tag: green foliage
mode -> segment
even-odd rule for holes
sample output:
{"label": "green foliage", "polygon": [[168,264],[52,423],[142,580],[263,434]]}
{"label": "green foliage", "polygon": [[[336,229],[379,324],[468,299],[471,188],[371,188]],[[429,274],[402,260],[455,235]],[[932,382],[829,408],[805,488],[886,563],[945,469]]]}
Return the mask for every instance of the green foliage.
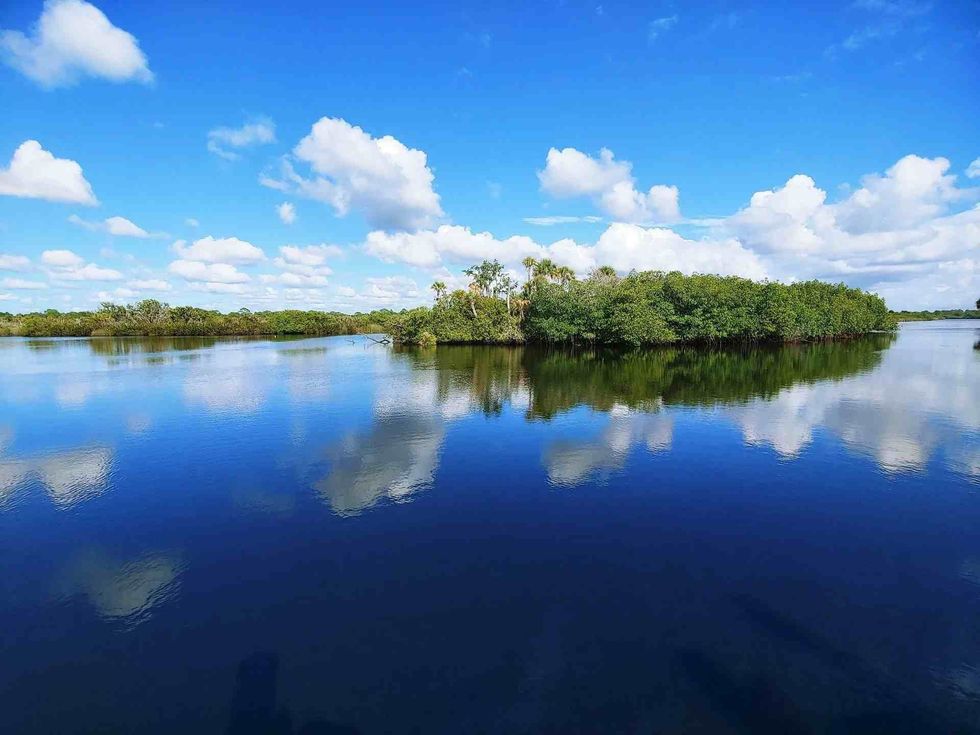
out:
{"label": "green foliage", "polygon": [[424,332],[433,335],[439,343],[509,343],[527,341],[558,344],[659,345],[677,343],[705,343],[773,341],[806,341],[836,337],[850,337],[895,327],[882,298],[841,284],[810,281],[792,284],[760,283],[741,278],[697,274],[689,277],[677,272],[634,272],[621,279],[610,266],[596,268],[586,280],[577,280],[568,268],[527,257],[523,263],[529,275],[520,299],[512,295],[516,286],[497,261],[485,262],[464,271],[471,279],[470,289],[446,294],[442,282],[432,285],[438,296],[435,306],[407,311],[394,320],[391,333],[398,342],[417,343]]}
{"label": "green foliage", "polygon": [[896,321],[918,321],[952,319],[980,319],[980,301],[977,301],[977,309],[966,309],[945,310],[927,311],[906,311],[890,312]]}
{"label": "green foliage", "polygon": [[30,337],[53,336],[225,336],[272,335],[329,335],[380,332],[387,331],[395,314],[389,310],[351,315],[333,312],[301,311],[297,310],[253,312],[245,309],[229,313],[184,306],[173,307],[152,298],[130,305],[103,303],[98,311],[61,313],[55,310],[21,315],[0,315],[0,335],[17,335]]}

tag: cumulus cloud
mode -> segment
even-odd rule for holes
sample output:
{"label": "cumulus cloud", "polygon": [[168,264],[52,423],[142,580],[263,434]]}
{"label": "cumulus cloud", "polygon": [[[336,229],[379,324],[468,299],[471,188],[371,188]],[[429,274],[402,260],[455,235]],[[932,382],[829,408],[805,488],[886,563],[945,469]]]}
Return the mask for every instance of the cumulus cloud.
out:
{"label": "cumulus cloud", "polygon": [[631,162],[616,161],[612,150],[602,148],[597,159],[573,148],[558,149],[553,148],[548,151],[545,168],[537,173],[542,190],[556,198],[591,197],[596,206],[612,218],[624,222],[640,224],[676,222],[680,217],[678,188],[674,186],[654,185],[646,193],[636,189]]}
{"label": "cumulus cloud", "polygon": [[49,201],[75,203],[92,206],[98,203],[91,186],[84,177],[81,166],[73,160],[56,158],[53,154],[43,149],[37,140],[27,140],[16,149],[8,166],[0,169],[0,194],[22,198],[35,198]]}
{"label": "cumulus cloud", "polygon": [[443,225],[435,230],[427,230],[411,233],[406,232],[394,233],[375,231],[368,234],[364,247],[366,252],[388,262],[401,262],[420,267],[432,267],[440,265],[444,262],[465,263],[483,259],[497,259],[507,263],[516,263],[526,256],[539,257],[543,251],[542,247],[525,235],[499,240],[489,232],[475,233],[468,228],[455,225]]}
{"label": "cumulus cloud", "polygon": [[331,274],[332,270],[326,263],[329,258],[341,256],[343,252],[338,246],[322,244],[302,247],[290,245],[279,247],[280,256],[274,259],[274,264],[284,271],[307,276],[326,276]]}
{"label": "cumulus cloud", "polygon": [[292,203],[284,202],[279,205],[276,208],[277,213],[281,221],[285,224],[289,225],[294,223],[296,219],[296,214],[295,207]]}
{"label": "cumulus cloud", "polygon": [[416,229],[431,225],[443,215],[438,194],[433,189],[434,175],[428,166],[425,151],[409,148],[390,134],[376,139],[360,128],[340,119],[324,117],[314,124],[309,135],[302,139],[293,150],[293,159],[309,166],[312,175],[307,178],[297,172],[290,160],[284,160],[280,178],[265,176],[259,180],[265,185],[279,190],[292,192],[330,205],[338,216],[345,216],[352,211],[360,213],[371,226],[383,229]]}
{"label": "cumulus cloud", "polygon": [[772,276],[781,279],[814,278],[840,280],[875,291],[884,297],[892,308],[955,308],[973,303],[969,294],[980,290],[980,259],[976,253],[980,237],[980,208],[970,205],[980,194],[980,189],[958,187],[947,159],[905,156],[881,174],[870,174],[862,179],[861,186],[836,203],[828,201],[827,193],[809,177],[801,174],[791,177],[784,186],[754,194],[746,207],[731,216],[708,223],[716,236],[732,236],[764,259]]}
{"label": "cumulus cloud", "polygon": [[214,128],[208,132],[207,148],[212,153],[227,160],[238,160],[241,156],[239,150],[250,147],[275,142],[275,124],[270,120],[264,118],[256,121],[244,124],[239,128],[223,127]]}
{"label": "cumulus cloud", "polygon": [[666,228],[649,228],[616,222],[605,230],[595,245],[584,245],[567,238],[544,246],[525,236],[515,236],[501,240],[487,232],[475,233],[465,227],[444,225],[435,230],[412,233],[387,233],[376,231],[368,234],[365,245],[366,252],[389,262],[402,262],[419,267],[434,267],[447,263],[462,264],[484,259],[497,259],[516,268],[525,257],[549,258],[582,274],[599,265],[610,265],[622,272],[632,270],[678,270],[686,273],[703,272],[737,275],[753,278],[765,278],[766,269],[756,254],[746,249],[736,240],[690,240]]}
{"label": "cumulus cloud", "polygon": [[115,270],[101,267],[93,263],[86,263],[84,259],[72,251],[64,249],[42,251],[41,261],[51,279],[62,281],[113,281],[123,279],[123,274]]}
{"label": "cumulus cloud", "polygon": [[237,270],[234,265],[223,263],[208,263],[192,260],[182,259],[171,262],[168,268],[169,272],[182,277],[186,280],[191,281],[230,284],[243,283],[251,280],[250,276]]}
{"label": "cumulus cloud", "polygon": [[0,270],[11,271],[24,271],[29,269],[30,265],[30,259],[24,256],[0,253]]}
{"label": "cumulus cloud", "polygon": [[196,228],[200,226],[200,221],[195,218],[186,218],[184,221],[185,225],[190,226],[188,227]]}
{"label": "cumulus cloud", "polygon": [[71,251],[67,250],[47,250],[42,253],[41,261],[45,265],[54,268],[65,268],[78,267],[84,264],[84,260],[79,256]]}
{"label": "cumulus cloud", "polygon": [[243,264],[254,263],[265,259],[265,254],[261,249],[246,241],[241,240],[235,237],[219,238],[208,236],[197,240],[192,244],[188,246],[184,240],[179,240],[173,244],[174,251],[184,260],[211,263]]}
{"label": "cumulus cloud", "polygon": [[144,239],[158,237],[166,237],[165,233],[151,233],[140,227],[130,220],[120,216],[109,217],[101,222],[86,220],[74,214],[68,217],[69,222],[88,230],[93,231],[105,232],[111,235],[140,238]]}
{"label": "cumulus cloud", "polygon": [[263,284],[278,285],[293,288],[317,288],[325,286],[329,283],[324,275],[308,275],[292,272],[285,272],[275,275],[264,274],[259,277]]}
{"label": "cumulus cloud", "polygon": [[101,10],[82,0],[48,0],[36,25],[29,35],[19,31],[0,30],[0,57],[5,63],[44,87],[51,88],[73,84],[83,77],[101,78],[114,82],[136,81],[146,83],[153,81],[153,75],[135,37],[112,24]]}
{"label": "cumulus cloud", "polygon": [[170,291],[172,287],[170,283],[161,279],[138,279],[129,282],[128,286],[132,289],[138,291]]}
{"label": "cumulus cloud", "polygon": [[971,179],[980,178],[980,156],[971,162],[965,172],[966,176]]}
{"label": "cumulus cloud", "polygon": [[[976,262],[976,245],[980,238],[980,208],[952,212],[953,205],[977,197],[977,190],[957,188],[954,175],[948,175],[949,163],[945,158],[927,159],[909,154],[883,173],[864,176],[861,187],[837,203],[827,203],[827,195],[808,175],[794,175],[781,188],[754,193],[747,207],[715,225],[773,262],[778,277],[840,277],[895,294],[895,289],[878,287],[891,280],[909,281],[913,275],[936,276],[940,264]],[[902,298],[899,303],[915,306],[917,302]]]}

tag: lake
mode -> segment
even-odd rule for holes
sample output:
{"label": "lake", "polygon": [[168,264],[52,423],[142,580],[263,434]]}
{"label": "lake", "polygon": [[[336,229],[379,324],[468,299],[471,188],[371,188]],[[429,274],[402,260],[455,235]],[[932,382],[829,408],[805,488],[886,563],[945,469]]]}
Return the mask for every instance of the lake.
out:
{"label": "lake", "polygon": [[0,733],[947,733],[980,730],[980,321],[905,323],[897,333],[838,343],[745,350],[669,349],[629,353],[485,347],[391,348],[360,337],[291,340],[137,339],[1,339],[0,358]]}

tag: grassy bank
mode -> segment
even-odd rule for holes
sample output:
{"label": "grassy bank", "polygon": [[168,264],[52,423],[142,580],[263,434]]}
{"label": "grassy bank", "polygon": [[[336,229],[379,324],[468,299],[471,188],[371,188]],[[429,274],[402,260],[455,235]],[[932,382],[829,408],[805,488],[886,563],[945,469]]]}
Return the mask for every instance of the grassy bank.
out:
{"label": "grassy bank", "polygon": [[155,300],[145,300],[130,306],[104,304],[98,311],[61,313],[55,310],[19,315],[0,313],[0,336],[25,336],[32,337],[55,336],[176,336],[331,335],[385,332],[394,313],[386,310],[351,315],[333,312],[301,311],[296,310],[252,312],[246,309],[228,313],[190,307],[173,307]]}
{"label": "grassy bank", "polygon": [[648,345],[768,341],[791,342],[855,336],[894,328],[894,323],[882,298],[844,285],[811,281],[792,284],[760,283],[736,277],[640,271],[620,278],[611,267],[600,268],[581,281],[569,269],[527,259],[527,280],[520,286],[495,262],[485,262],[466,271],[470,278],[469,289],[447,292],[442,283],[432,284],[437,297],[435,305],[402,312],[392,320],[390,332],[397,341],[418,344],[453,343],[507,343],[536,342],[562,344]]}

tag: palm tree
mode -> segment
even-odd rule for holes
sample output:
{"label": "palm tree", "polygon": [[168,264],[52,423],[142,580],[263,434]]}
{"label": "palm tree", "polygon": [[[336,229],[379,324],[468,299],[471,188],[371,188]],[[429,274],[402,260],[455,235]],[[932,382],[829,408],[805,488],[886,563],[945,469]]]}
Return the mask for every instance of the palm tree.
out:
{"label": "palm tree", "polygon": [[550,279],[554,274],[557,267],[552,260],[546,258],[538,262],[535,266],[534,271],[535,277],[538,277],[546,279]]}
{"label": "palm tree", "polygon": [[437,301],[441,301],[441,300],[446,294],[447,289],[445,283],[441,281],[435,281],[430,288],[434,291]]}
{"label": "palm tree", "polygon": [[563,286],[567,286],[575,277],[574,271],[570,268],[566,266],[559,266],[554,269],[553,274],[554,278]]}
{"label": "palm tree", "polygon": [[529,256],[522,259],[522,265],[526,268],[527,277],[526,279],[529,283],[532,277],[532,273],[537,263],[534,257]]}
{"label": "palm tree", "polygon": [[511,314],[511,298],[513,293],[517,287],[517,282],[507,274],[500,276],[498,283],[499,292],[502,292],[505,296],[508,314]]}

